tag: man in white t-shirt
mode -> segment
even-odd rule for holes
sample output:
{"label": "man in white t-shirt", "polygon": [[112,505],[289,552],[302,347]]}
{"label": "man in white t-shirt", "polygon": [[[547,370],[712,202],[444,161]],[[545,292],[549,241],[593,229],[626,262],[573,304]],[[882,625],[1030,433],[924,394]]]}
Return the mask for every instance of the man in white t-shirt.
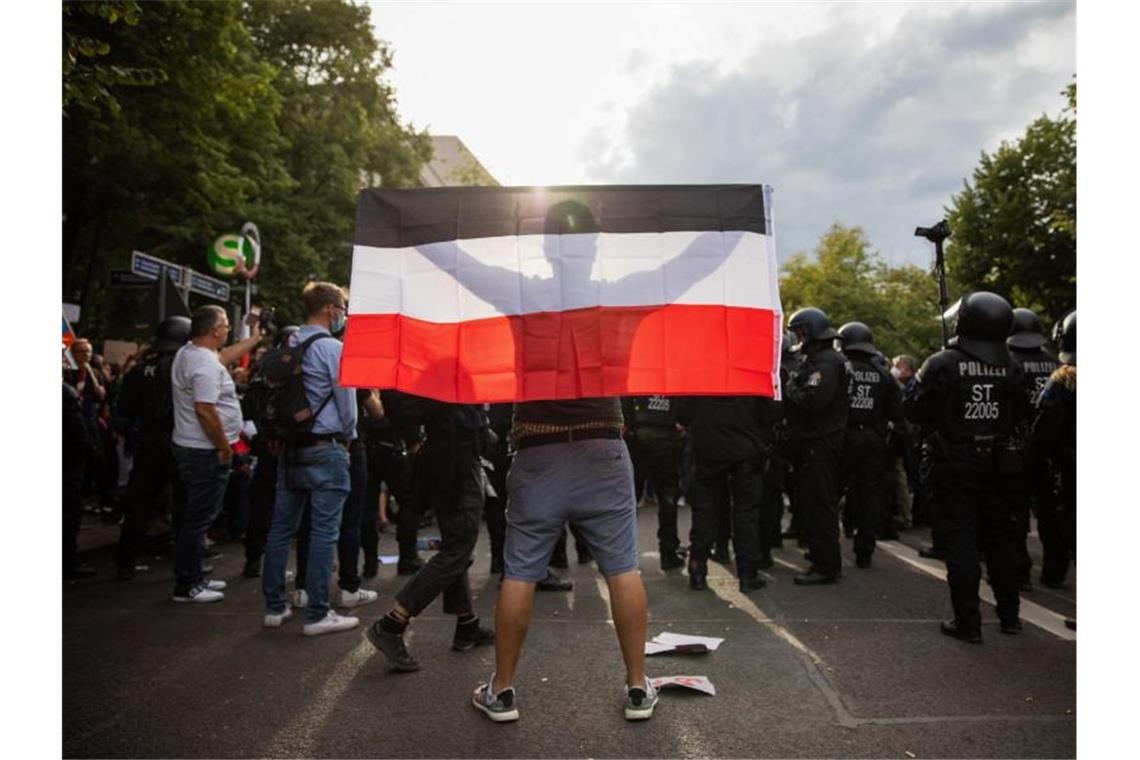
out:
{"label": "man in white t-shirt", "polygon": [[232,454],[231,445],[238,440],[243,423],[240,405],[228,367],[260,343],[260,328],[255,314],[247,322],[251,328],[251,337],[224,349],[230,326],[225,310],[213,305],[200,307],[192,314],[190,340],[176,354],[171,371],[172,396],[174,417],[173,450],[186,493],[186,507],[176,530],[174,602],[210,602],[223,600],[225,582],[204,579],[201,560],[205,532],[218,514],[231,468]]}

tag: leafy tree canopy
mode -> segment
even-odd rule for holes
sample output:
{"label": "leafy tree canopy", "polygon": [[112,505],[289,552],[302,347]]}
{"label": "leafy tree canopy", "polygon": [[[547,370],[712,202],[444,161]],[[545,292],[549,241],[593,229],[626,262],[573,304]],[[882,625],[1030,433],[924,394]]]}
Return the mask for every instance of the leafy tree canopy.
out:
{"label": "leafy tree canopy", "polygon": [[863,230],[834,223],[816,246],[814,259],[802,252],[796,253],[783,265],[780,285],[782,304],[787,316],[800,308],[811,306],[823,309],[836,329],[848,321],[861,321],[871,328],[877,348],[890,357],[905,352],[921,359],[940,346],[940,330],[937,286],[930,274],[912,264],[890,269],[871,248]]}
{"label": "leafy tree canopy", "polygon": [[992,154],[982,153],[981,160],[961,192],[954,196],[947,211],[953,234],[946,247],[948,277],[958,292],[983,289],[993,291],[1007,297],[1013,305],[1034,309],[1046,325],[1057,320],[1076,305],[1076,84],[1070,84],[1064,91],[1068,104],[1055,119],[1043,115],[1031,123],[1023,136],[1012,143],[1004,143]]}
{"label": "leafy tree canopy", "polygon": [[265,252],[257,302],[274,305],[285,322],[300,320],[298,297],[303,281],[314,278],[348,281],[356,193],[366,180],[390,186],[414,185],[421,164],[430,157],[430,140],[399,119],[393,92],[380,78],[391,65],[391,52],[374,38],[367,7],[340,0],[289,2],[282,0],[141,3],[124,0],[63,2],[64,236],[64,299],[82,299],[84,332],[97,334],[139,305],[129,292],[108,289],[108,269],[126,266],[131,250],[140,250],[204,270],[206,250],[217,234],[237,231],[245,220],[258,223]]}

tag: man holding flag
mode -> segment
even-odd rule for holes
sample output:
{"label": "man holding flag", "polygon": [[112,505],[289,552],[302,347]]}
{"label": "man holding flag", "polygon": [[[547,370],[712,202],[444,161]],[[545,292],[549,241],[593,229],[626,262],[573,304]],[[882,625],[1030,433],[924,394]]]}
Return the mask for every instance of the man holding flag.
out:
{"label": "man holding flag", "polygon": [[632,721],[651,717],[658,697],[644,670],[646,599],[638,564],[633,471],[620,431],[623,423],[619,395],[745,394],[774,396],[778,389],[779,301],[767,188],[740,185],[704,187],[528,188],[447,188],[406,191],[366,190],[360,195],[352,281],[352,310],[341,367],[342,385],[389,387],[456,403],[516,401],[511,433],[518,451],[509,474],[504,578],[496,611],[496,671],[472,695],[472,704],[497,723],[519,718],[513,680],[530,620],[536,581],[541,579],[566,521],[577,525],[607,582],[615,627],[626,668],[624,716]]}

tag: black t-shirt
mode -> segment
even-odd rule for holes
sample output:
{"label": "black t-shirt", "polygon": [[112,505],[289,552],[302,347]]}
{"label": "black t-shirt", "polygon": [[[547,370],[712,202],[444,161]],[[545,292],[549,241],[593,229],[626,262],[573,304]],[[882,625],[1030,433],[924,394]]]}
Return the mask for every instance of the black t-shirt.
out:
{"label": "black t-shirt", "polygon": [[515,404],[514,415],[515,421],[536,422],[560,425],[570,425],[578,423],[603,421],[612,422],[615,427],[622,425],[623,419],[620,399],[616,397],[588,398],[568,400],[523,402]]}

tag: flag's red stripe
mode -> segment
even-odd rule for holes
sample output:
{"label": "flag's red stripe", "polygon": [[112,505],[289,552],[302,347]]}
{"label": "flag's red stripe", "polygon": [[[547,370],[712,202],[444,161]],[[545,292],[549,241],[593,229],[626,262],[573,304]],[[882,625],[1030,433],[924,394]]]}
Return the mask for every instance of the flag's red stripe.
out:
{"label": "flag's red stripe", "polygon": [[773,368],[777,366],[776,343],[777,317],[771,310],[721,306],[672,305],[652,307],[599,307],[561,312],[536,313],[444,324],[427,322],[396,314],[353,314],[349,320],[341,363],[340,384],[351,387],[392,388],[444,401],[468,403],[631,395],[753,394],[773,396]]}

